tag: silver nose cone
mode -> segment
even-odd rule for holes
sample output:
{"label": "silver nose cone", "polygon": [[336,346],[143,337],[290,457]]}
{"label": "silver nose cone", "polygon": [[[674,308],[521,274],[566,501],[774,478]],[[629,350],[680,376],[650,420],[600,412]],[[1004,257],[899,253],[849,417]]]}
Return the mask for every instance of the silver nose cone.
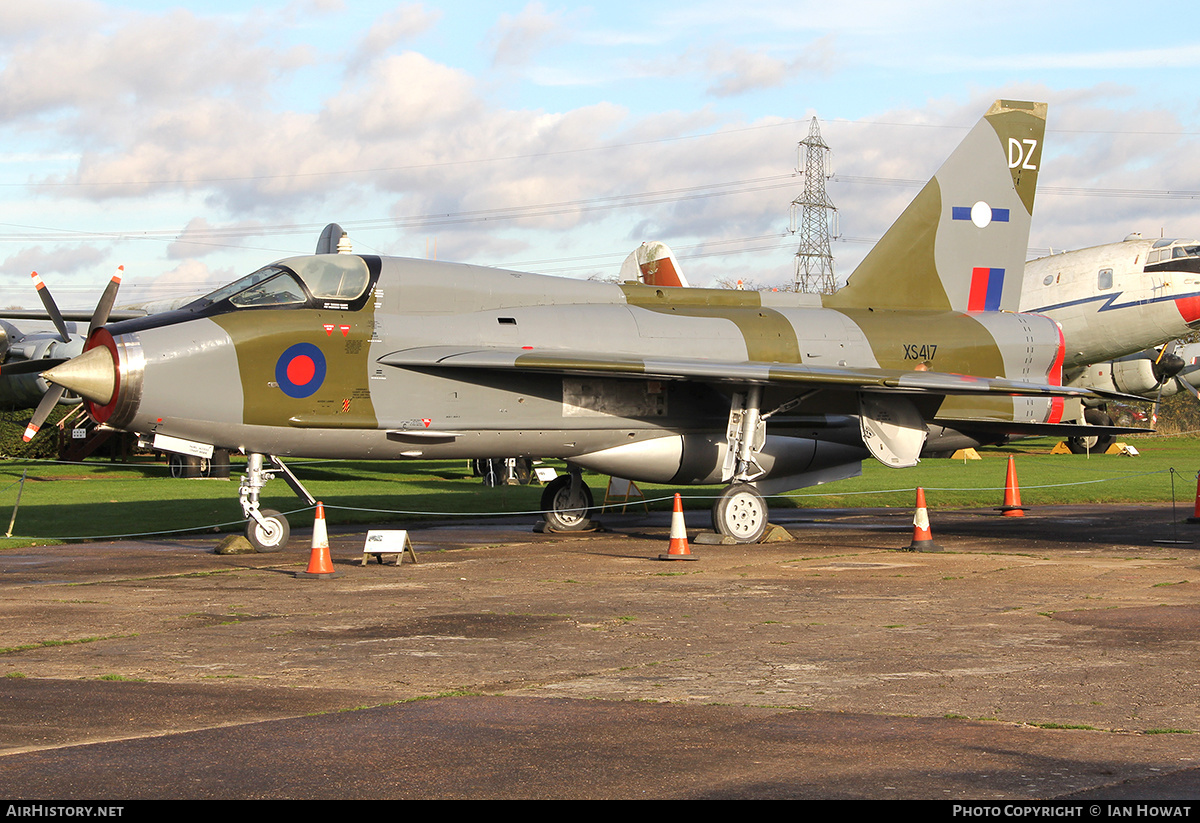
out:
{"label": "silver nose cone", "polygon": [[112,355],[107,348],[101,346],[91,349],[45,372],[41,376],[46,380],[62,387],[100,406],[108,405],[112,400],[116,385],[116,371]]}

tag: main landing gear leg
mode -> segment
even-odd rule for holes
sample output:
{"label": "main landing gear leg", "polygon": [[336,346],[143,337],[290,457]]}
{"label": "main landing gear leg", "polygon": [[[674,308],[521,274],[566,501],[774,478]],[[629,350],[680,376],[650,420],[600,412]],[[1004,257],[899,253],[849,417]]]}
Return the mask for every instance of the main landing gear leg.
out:
{"label": "main landing gear leg", "polygon": [[727,447],[722,479],[734,481],[721,492],[712,509],[712,525],[717,534],[729,537],[740,543],[757,543],[766,531],[769,514],[767,502],[751,482],[765,473],[756,461],[756,456],[765,443],[765,425],[761,412],[762,386],[751,386],[746,393],[734,395],[727,430]]}
{"label": "main landing gear leg", "polygon": [[248,520],[246,535],[248,540],[257,552],[267,553],[279,551],[286,545],[290,535],[290,527],[285,517],[277,511],[270,509],[260,509],[259,496],[262,489],[278,472],[295,492],[310,505],[315,505],[315,500],[286,466],[276,456],[268,456],[272,464],[271,468],[264,468],[264,454],[250,453],[247,459],[247,469],[242,478],[239,490],[239,499],[243,514]]}

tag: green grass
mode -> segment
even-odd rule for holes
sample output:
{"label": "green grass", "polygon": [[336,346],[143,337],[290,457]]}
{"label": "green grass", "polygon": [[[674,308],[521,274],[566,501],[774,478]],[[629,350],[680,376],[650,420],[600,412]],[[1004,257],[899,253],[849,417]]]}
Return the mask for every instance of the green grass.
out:
{"label": "green grass", "polygon": [[[912,469],[892,470],[871,459],[864,463],[862,477],[798,491],[770,499],[773,508],[912,507],[915,487],[923,486],[930,509],[993,507],[1002,503],[1007,456],[1014,454],[1023,503],[1028,506],[1074,503],[1169,502],[1174,468],[1175,495],[1182,512],[1189,512],[1194,500],[1196,471],[1200,469],[1200,436],[1128,438],[1142,456],[1052,455],[1053,439],[1030,440],[1006,447],[980,450],[984,459],[975,461],[927,460]],[[93,461],[81,466],[5,459],[0,464],[0,533],[6,530],[22,471],[28,472],[12,539],[0,539],[0,549],[70,538],[143,535],[214,527],[238,533],[242,528],[237,493],[242,464],[234,463],[234,480],[175,480],[168,477],[165,464],[147,461],[128,464]],[[313,494],[325,503],[330,524],[411,522],[462,514],[535,512],[540,506],[541,486],[486,488],[470,474],[466,461],[294,461],[289,464]],[[654,510],[669,510],[672,493],[679,491],[688,510],[708,509],[720,487],[679,487],[639,483]],[[262,506],[288,512],[306,508],[281,479],[268,484]],[[603,501],[607,477],[586,474],[598,505]],[[307,523],[308,513],[291,518],[298,527]],[[548,463],[564,471],[560,460]]]}

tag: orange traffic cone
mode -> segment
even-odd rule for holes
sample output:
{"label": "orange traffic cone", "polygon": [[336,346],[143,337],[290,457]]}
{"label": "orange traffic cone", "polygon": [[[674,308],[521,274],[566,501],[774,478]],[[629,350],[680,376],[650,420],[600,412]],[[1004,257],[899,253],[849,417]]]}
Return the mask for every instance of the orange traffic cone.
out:
{"label": "orange traffic cone", "polygon": [[1197,475],[1197,488],[1194,506],[1194,512],[1192,517],[1187,518],[1185,522],[1192,524],[1200,523],[1200,472]]}
{"label": "orange traffic cone", "polygon": [[699,559],[691,554],[687,538],[680,493],[676,493],[674,499],[674,505],[671,523],[670,540],[668,553],[659,555],[658,560],[694,560]]}
{"label": "orange traffic cone", "polygon": [[323,504],[318,501],[315,515],[310,559],[307,571],[295,573],[297,578],[306,579],[329,579],[342,576],[341,572],[334,571],[330,553]]}
{"label": "orange traffic cone", "polygon": [[942,551],[942,547],[933,541],[930,529],[924,492],[922,487],[918,487],[916,491],[916,508],[913,523],[914,527],[912,541],[905,550],[910,551],[933,552]]}
{"label": "orange traffic cone", "polygon": [[1003,505],[999,509],[1004,516],[1015,517],[1023,517],[1025,509],[1021,504],[1019,488],[1016,474],[1014,458],[1010,455],[1007,468],[1004,499]]}

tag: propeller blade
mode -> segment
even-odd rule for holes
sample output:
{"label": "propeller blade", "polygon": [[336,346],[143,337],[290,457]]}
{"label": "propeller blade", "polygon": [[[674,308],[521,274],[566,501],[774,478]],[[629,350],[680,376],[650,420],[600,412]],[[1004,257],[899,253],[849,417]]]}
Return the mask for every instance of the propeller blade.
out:
{"label": "propeller blade", "polygon": [[66,390],[61,386],[53,385],[43,396],[36,409],[32,418],[23,435],[23,441],[28,442],[35,436],[46,419]]}
{"label": "propeller blade", "polygon": [[62,316],[51,293],[35,270],[31,275],[39,297],[45,309],[60,335],[64,343],[71,341]]}
{"label": "propeller blade", "polygon": [[44,372],[64,362],[70,358],[44,358],[32,360],[22,360],[0,365],[0,376],[10,376]]}
{"label": "propeller blade", "polygon": [[98,328],[106,324],[117,295],[124,269],[122,264],[117,270],[106,287],[91,319],[88,332],[89,337]]}
{"label": "propeller blade", "polygon": [[1199,390],[1181,374],[1176,376],[1176,378],[1180,383],[1183,386],[1195,397],[1200,401],[1200,390]]}

